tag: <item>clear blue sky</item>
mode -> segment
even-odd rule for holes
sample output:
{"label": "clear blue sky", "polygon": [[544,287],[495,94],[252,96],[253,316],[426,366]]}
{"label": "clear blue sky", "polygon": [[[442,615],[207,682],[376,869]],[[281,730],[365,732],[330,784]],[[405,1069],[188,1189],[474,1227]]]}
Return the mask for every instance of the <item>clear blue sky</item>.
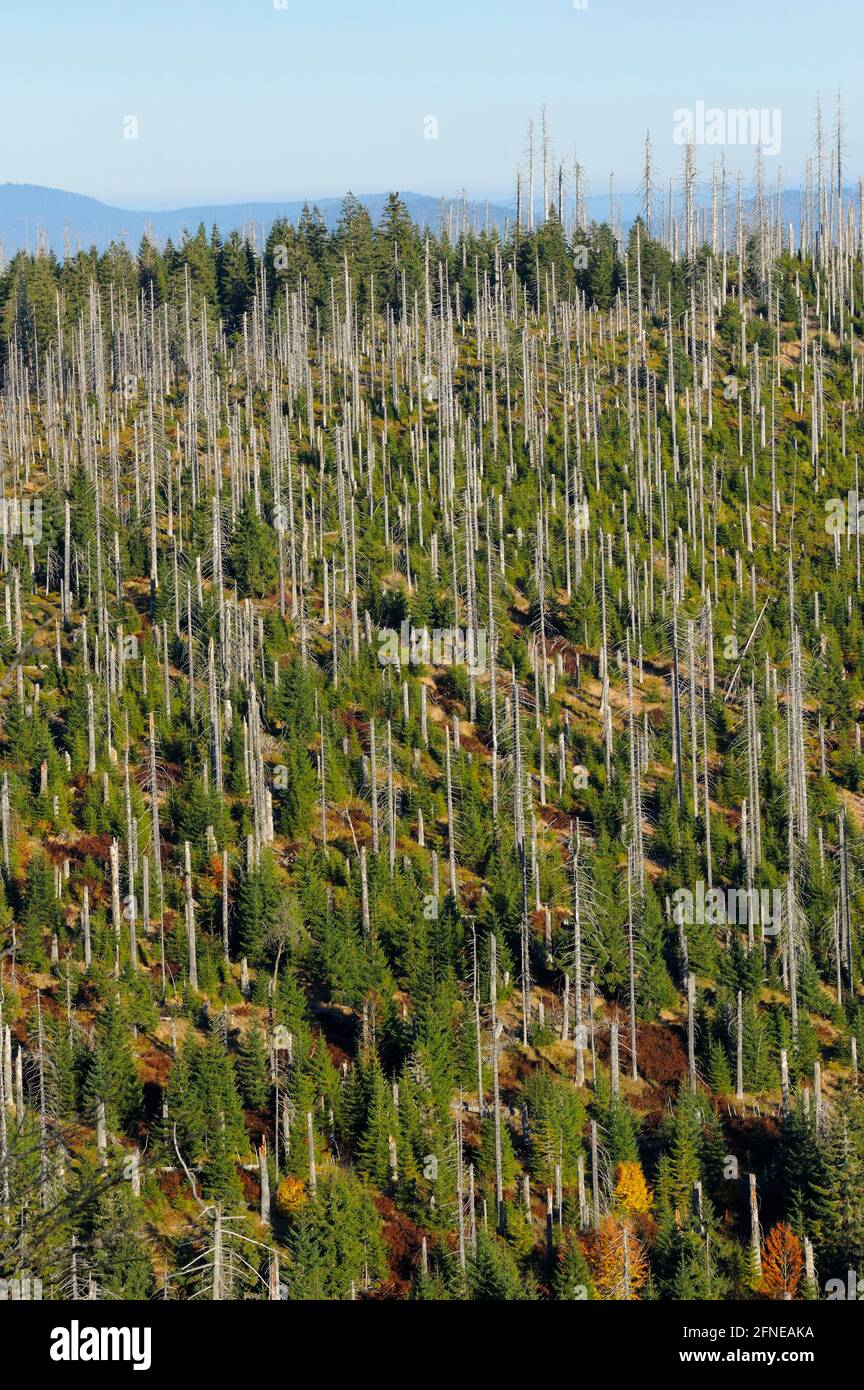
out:
{"label": "clear blue sky", "polygon": [[[667,175],[680,167],[680,149],[673,143],[673,110],[683,106],[780,108],[783,150],[768,166],[772,182],[781,163],[786,186],[797,186],[812,140],[814,102],[818,90],[832,119],[836,87],[842,87],[847,121],[847,167],[852,180],[863,170],[861,63],[864,11],[857,0],[589,0],[582,11],[569,0],[292,0],[281,10],[270,0],[4,0],[0,12],[0,181],[44,183],[126,206],[170,206],[207,201],[309,197],[408,189],[422,192],[510,198],[528,119],[546,102],[556,153],[579,156],[597,193],[606,190],[610,168],[622,193],[636,186],[643,133],[650,128],[660,169]],[[752,170],[751,149],[727,151],[730,167]],[[139,139],[123,139],[123,120],[138,117]],[[424,117],[438,120],[438,140],[424,139]],[[702,149],[696,163],[704,173],[717,150]]]}

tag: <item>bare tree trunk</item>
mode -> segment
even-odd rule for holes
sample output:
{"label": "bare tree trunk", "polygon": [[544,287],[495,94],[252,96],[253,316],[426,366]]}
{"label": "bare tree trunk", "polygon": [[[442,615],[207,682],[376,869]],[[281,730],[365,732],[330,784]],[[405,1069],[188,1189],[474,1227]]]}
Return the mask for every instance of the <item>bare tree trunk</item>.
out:
{"label": "bare tree trunk", "polygon": [[756,1176],[752,1171],[749,1175],[749,1190],[751,1233],[751,1253],[757,1279],[761,1277],[762,1270],[761,1253],[761,1244],[757,1197]]}
{"label": "bare tree trunk", "polygon": [[186,926],[187,930],[188,965],[189,984],[191,989],[197,992],[198,986],[195,912],[192,885],[190,846],[188,841],[184,841],[184,883]]}
{"label": "bare tree trunk", "polygon": [[688,1029],[688,1063],[690,1090],[694,1094],[697,1089],[697,1079],[695,1049],[695,1018],[696,984],[695,976],[690,972],[687,981],[687,1007]]}
{"label": "bare tree trunk", "polygon": [[600,1221],[599,1177],[598,1154],[597,1127],[596,1121],[591,1120],[591,1157],[592,1179],[593,1218],[594,1230],[599,1229]]}
{"label": "bare tree trunk", "polygon": [[497,943],[494,934],[490,938],[490,993],[492,1037],[493,1109],[496,1179],[496,1228],[502,1232],[504,1222],[501,1129],[498,1052],[498,1043],[500,1031],[497,1015]]}
{"label": "bare tree trunk", "polygon": [[270,1183],[267,1156],[266,1138],[258,1148],[260,1184],[260,1218],[263,1223],[269,1226],[271,1221],[271,1206]]}
{"label": "bare tree trunk", "polygon": [[309,1170],[309,1185],[310,1193],[314,1196],[317,1191],[317,1178],[314,1139],[313,1117],[311,1112],[307,1112],[307,1139]]}

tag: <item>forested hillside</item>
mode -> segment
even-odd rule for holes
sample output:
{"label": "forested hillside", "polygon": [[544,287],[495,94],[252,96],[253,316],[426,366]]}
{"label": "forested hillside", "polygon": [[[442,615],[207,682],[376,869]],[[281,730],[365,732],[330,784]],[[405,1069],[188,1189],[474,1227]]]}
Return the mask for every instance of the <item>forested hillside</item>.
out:
{"label": "forested hillside", "polygon": [[827,1298],[864,1259],[864,1104],[861,1097],[864,822],[862,562],[858,517],[864,279],[860,210],[821,182],[804,192],[801,229],[792,234],[759,182],[752,206],[694,208],[692,150],[686,152],[683,207],[667,211],[647,180],[643,214],[626,237],[553,200],[542,220],[522,210],[507,239],[455,225],[436,236],[415,226],[394,194],[377,224],[350,198],[334,232],[313,212],[272,228],[263,256],[236,234],[56,258],[17,254],[0,278],[2,494],[0,1000],[0,1277],[41,1279],[43,1298],[548,1300]]}

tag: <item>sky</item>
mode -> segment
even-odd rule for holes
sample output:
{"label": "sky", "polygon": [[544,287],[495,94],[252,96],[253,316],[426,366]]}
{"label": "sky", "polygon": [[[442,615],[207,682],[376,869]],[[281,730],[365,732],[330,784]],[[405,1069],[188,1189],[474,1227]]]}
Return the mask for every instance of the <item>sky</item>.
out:
{"label": "sky", "polygon": [[[131,208],[164,208],[206,202],[335,196],[396,190],[512,201],[516,164],[524,157],[529,119],[538,121],[545,102],[554,156],[584,165],[594,194],[606,191],[611,170],[620,193],[637,187],[645,130],[650,130],[659,174],[666,178],[680,170],[682,150],[675,140],[676,112],[757,108],[778,151],[765,157],[768,180],[796,188],[812,150],[815,104],[820,94],[832,130],[837,87],[843,92],[847,181],[853,184],[864,169],[861,135],[864,93],[860,78],[864,7],[851,0],[546,0],[180,0],[0,0],[0,182],[46,184]],[[734,143],[725,149],[728,168],[753,171],[753,145]],[[706,178],[720,145],[697,143],[697,170]],[[709,127],[715,139],[724,135],[723,123]]]}

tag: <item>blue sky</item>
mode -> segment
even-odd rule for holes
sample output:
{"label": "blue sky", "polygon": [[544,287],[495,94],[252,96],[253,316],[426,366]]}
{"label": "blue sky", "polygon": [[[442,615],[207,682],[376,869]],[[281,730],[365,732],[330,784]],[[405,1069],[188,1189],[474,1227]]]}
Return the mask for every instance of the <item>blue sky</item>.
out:
{"label": "blue sky", "polygon": [[[812,143],[816,92],[820,92],[831,122],[838,84],[844,94],[848,178],[862,173],[860,58],[864,10],[853,0],[722,0],[588,0],[586,9],[558,0],[275,0],[201,0],[4,0],[0,9],[0,181],[44,183],[132,207],[166,207],[198,202],[324,196],[398,188],[448,196],[464,188],[474,197],[512,198],[514,167],[525,145],[527,123],[545,101],[555,151],[585,165],[595,194],[606,191],[610,168],[622,193],[636,186],[644,130],[650,128],[660,171],[667,176],[680,168],[680,150],[673,141],[673,112],[680,107],[758,107],[782,112],[782,152],[767,163],[772,182],[782,164],[785,185],[796,187]],[[753,149],[727,150],[729,167],[752,170]],[[138,139],[124,139],[124,118],[137,117]],[[704,173],[717,149],[697,150],[697,166]],[[438,139],[424,139],[424,120],[436,117]]]}

